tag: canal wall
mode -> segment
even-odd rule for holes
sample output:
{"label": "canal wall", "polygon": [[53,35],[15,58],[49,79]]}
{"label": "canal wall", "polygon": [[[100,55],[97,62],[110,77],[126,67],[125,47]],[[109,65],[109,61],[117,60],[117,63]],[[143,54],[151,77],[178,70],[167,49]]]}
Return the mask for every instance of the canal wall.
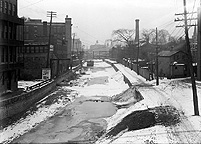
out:
{"label": "canal wall", "polygon": [[19,95],[14,96],[10,98],[3,100],[0,101],[0,120],[11,117],[26,110],[34,104],[43,98],[50,92],[56,88],[56,85],[63,81],[65,79],[67,79],[71,77],[76,71],[80,69],[80,66],[77,67],[71,71],[69,71],[66,73],[53,80],[51,80],[45,84],[35,88],[35,89],[29,91],[25,91]]}
{"label": "canal wall", "polygon": [[[115,71],[119,71],[119,69],[114,65],[117,64],[117,62],[113,62],[105,60],[104,61],[112,66],[115,70]],[[126,76],[122,73],[122,74],[124,78],[125,84],[126,82],[129,86],[130,88],[132,85],[132,84]]]}

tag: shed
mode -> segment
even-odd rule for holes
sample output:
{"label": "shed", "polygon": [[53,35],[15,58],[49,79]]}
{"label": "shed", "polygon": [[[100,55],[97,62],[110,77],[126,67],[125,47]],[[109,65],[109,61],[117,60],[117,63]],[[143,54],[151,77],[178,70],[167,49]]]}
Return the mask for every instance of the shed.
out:
{"label": "shed", "polygon": [[158,55],[158,64],[159,76],[162,77],[172,78],[181,77],[185,77],[189,75],[189,71],[187,67],[187,54],[185,52],[178,50],[170,51],[161,51]]}

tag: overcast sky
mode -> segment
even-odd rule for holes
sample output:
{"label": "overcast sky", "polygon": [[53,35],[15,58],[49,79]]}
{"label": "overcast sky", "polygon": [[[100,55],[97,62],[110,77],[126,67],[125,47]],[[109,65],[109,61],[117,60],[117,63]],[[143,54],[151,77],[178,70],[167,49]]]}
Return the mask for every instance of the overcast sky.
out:
{"label": "overcast sky", "polygon": [[[18,15],[27,17],[40,19],[44,20],[49,21],[49,18],[47,18],[47,11],[53,11],[57,12],[57,18],[53,18],[53,22],[64,22],[65,16],[67,15],[72,18],[73,27],[73,32],[75,32],[77,38],[80,38],[84,45],[89,47],[91,44],[95,44],[96,40],[102,45],[106,39],[110,39],[112,31],[121,28],[131,29],[135,29],[135,19],[140,19],[140,30],[153,28],[164,29],[168,30],[170,34],[172,34],[178,37],[182,36],[184,33],[182,28],[176,28],[175,25],[183,25],[179,22],[174,22],[175,17],[176,19],[175,13],[183,13],[183,0],[18,0]],[[199,0],[187,0],[187,8],[189,12],[196,11],[198,6]]]}

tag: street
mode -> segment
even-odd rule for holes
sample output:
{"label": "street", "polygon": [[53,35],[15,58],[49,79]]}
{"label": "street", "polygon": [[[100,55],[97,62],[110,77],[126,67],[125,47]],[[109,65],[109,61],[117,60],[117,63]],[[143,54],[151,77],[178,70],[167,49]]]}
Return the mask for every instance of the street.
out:
{"label": "street", "polygon": [[27,143],[53,143],[73,141],[85,141],[89,142],[94,140],[101,136],[104,131],[105,131],[107,124],[104,118],[109,117],[116,113],[117,109],[114,104],[110,103],[111,96],[118,94],[130,87],[124,82],[123,74],[117,72],[108,64],[104,62],[100,61],[95,61],[95,67],[85,68],[85,73],[81,75],[77,74],[75,79],[69,82],[65,81],[59,86],[54,91],[32,107],[22,116],[23,117],[2,130],[1,137],[5,138],[1,142]]}

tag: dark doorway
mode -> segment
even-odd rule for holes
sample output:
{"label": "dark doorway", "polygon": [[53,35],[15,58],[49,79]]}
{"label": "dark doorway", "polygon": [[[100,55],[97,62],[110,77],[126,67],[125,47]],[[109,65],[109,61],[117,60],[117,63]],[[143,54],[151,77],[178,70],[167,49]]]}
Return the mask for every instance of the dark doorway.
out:
{"label": "dark doorway", "polygon": [[12,75],[11,71],[7,71],[7,81],[8,79],[7,84],[7,90],[11,90],[11,87]]}

